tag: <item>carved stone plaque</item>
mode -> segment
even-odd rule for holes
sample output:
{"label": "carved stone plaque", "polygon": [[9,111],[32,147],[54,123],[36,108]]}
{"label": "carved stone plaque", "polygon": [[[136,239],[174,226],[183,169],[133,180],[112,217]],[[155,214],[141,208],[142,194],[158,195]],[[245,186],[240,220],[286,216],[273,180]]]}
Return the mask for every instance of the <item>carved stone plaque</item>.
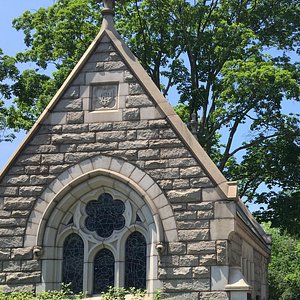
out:
{"label": "carved stone plaque", "polygon": [[117,108],[118,96],[118,85],[116,84],[105,84],[107,85],[102,85],[92,86],[92,94],[91,109],[94,110],[106,110],[115,109]]}

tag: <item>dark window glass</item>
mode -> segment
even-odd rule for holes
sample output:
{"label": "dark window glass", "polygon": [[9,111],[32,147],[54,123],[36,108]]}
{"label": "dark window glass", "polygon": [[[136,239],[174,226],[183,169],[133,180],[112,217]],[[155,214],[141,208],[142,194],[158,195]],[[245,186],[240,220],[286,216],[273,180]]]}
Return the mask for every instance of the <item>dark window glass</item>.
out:
{"label": "dark window glass", "polygon": [[95,257],[94,262],[94,281],[93,294],[99,294],[102,292],[107,291],[109,286],[114,286],[114,267],[115,269],[114,263],[115,265],[114,257],[112,253],[112,252],[107,249],[103,249],[98,252]]}
{"label": "dark window glass", "polygon": [[83,275],[84,253],[84,245],[82,240],[80,236],[74,233],[68,236],[65,241],[63,247],[63,283],[68,284],[70,283],[70,288],[75,294],[83,290]]}
{"label": "dark window glass", "polygon": [[85,221],[85,225],[87,229],[91,231],[95,231],[100,237],[107,238],[112,234],[114,230],[119,230],[123,228],[125,224],[125,219],[123,215],[125,208],[124,203],[120,200],[113,200],[112,196],[108,193],[104,193],[99,196],[98,201],[94,200],[89,202],[86,206],[86,212],[88,216]]}
{"label": "dark window glass", "polygon": [[138,232],[133,232],[128,238],[126,242],[125,251],[125,288],[136,287],[134,288],[146,289],[146,240],[142,234]]}

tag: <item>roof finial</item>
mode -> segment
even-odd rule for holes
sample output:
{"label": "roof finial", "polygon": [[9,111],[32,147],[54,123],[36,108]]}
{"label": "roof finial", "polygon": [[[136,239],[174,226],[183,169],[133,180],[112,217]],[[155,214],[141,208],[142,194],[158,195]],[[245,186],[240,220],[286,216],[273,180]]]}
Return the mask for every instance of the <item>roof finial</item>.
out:
{"label": "roof finial", "polygon": [[102,1],[104,4],[104,9],[103,7],[101,14],[102,12],[103,20],[102,27],[105,28],[114,27],[114,23],[113,18],[114,14],[115,0],[102,0]]}

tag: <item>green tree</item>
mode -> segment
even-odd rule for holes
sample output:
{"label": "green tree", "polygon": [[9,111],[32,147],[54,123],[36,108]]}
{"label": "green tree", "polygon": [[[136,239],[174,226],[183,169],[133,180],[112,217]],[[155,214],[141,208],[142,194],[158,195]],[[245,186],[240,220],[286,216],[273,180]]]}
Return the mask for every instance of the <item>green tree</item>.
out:
{"label": "green tree", "polygon": [[[181,105],[179,109],[186,120],[196,111],[198,118],[198,140],[229,180],[240,180],[240,194],[248,202],[259,198],[258,188],[263,184],[269,187],[276,186],[283,189],[290,189],[299,185],[299,117],[291,111],[284,113],[286,103],[299,101],[300,89],[299,85],[300,71],[299,64],[290,60],[287,51],[299,52],[300,5],[298,0],[212,0],[198,1],[176,0],[117,0],[116,15],[116,27],[164,95],[168,96],[171,87],[176,87],[180,97]],[[14,21],[14,27],[24,32],[25,36],[24,40],[28,50],[17,55],[18,62],[33,62],[37,66],[35,70],[25,70],[13,86],[17,92],[14,104],[7,109],[5,123],[9,128],[18,129],[23,128],[28,129],[83,53],[98,31],[101,21],[97,0],[57,0],[54,5],[34,12],[27,11]],[[51,77],[44,75],[44,71],[50,64],[56,69]],[[271,49],[277,51],[275,55],[265,54]]]}
{"label": "green tree", "polygon": [[272,254],[271,261],[269,265],[269,300],[294,300],[300,292],[300,240],[292,237],[286,233],[283,234],[279,229],[269,227],[272,223],[264,224],[265,230],[272,235]]}
{"label": "green tree", "polygon": [[0,141],[9,141],[14,138],[14,134],[7,131],[6,115],[7,117],[4,99],[8,100],[12,98],[12,94],[11,81],[13,80],[17,80],[19,72],[16,66],[16,61],[14,58],[7,55],[4,55],[2,49],[0,49]]}
{"label": "green tree", "polygon": [[[289,235],[293,236],[298,239],[300,239],[300,191],[293,192],[289,191],[287,192],[281,192],[278,194],[274,193],[273,196],[269,199],[269,203],[267,208],[255,213],[257,220],[262,222],[271,221],[271,227],[278,228],[283,232],[287,232]],[[259,197],[262,198],[261,202],[266,202],[264,198],[266,196],[263,192]]]}

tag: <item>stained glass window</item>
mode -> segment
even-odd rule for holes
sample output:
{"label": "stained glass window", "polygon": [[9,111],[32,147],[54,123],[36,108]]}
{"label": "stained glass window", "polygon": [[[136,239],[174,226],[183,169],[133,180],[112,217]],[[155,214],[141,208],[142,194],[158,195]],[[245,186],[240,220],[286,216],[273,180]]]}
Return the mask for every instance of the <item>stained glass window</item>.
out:
{"label": "stained glass window", "polygon": [[83,290],[83,275],[84,253],[84,245],[82,240],[80,236],[74,233],[68,236],[65,241],[63,247],[63,283],[70,284],[70,288],[75,294]]}
{"label": "stained glass window", "polygon": [[93,294],[99,294],[102,292],[107,291],[108,287],[110,286],[114,286],[114,275],[115,261],[112,252],[107,249],[103,249],[98,252],[95,257],[94,262],[94,281]]}
{"label": "stained glass window", "polygon": [[146,289],[146,240],[142,234],[138,232],[133,232],[128,238],[126,242],[125,251],[125,288],[136,287],[134,288]]}
{"label": "stained glass window", "polygon": [[91,231],[95,231],[100,237],[107,238],[112,234],[114,230],[119,230],[123,228],[125,224],[125,219],[123,215],[125,208],[124,203],[120,200],[114,200],[111,195],[107,193],[104,193],[99,196],[98,201],[94,200],[89,202],[86,206],[86,212],[88,216],[85,221],[85,225],[87,229]]}

